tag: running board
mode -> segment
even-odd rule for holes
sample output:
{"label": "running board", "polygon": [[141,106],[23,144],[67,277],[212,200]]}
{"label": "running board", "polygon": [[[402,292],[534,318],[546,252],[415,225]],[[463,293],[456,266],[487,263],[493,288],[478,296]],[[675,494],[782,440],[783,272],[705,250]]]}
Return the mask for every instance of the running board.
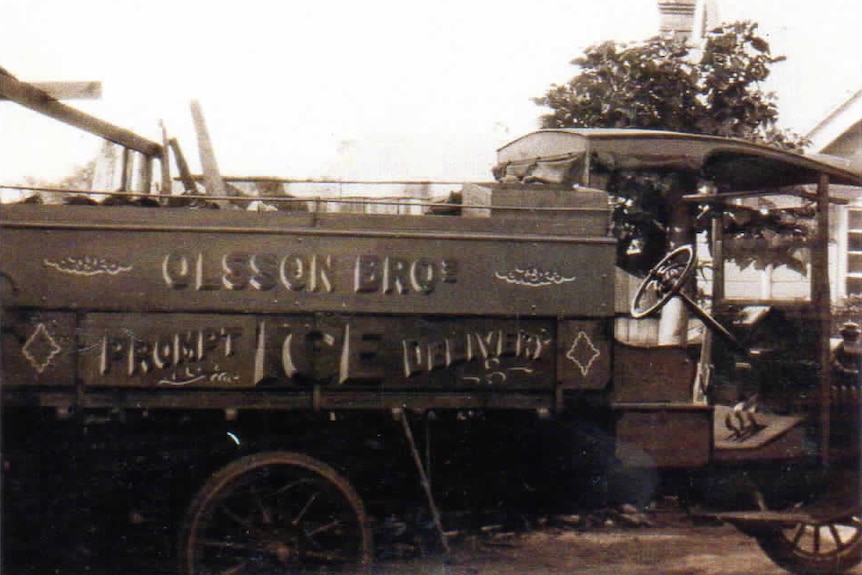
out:
{"label": "running board", "polygon": [[853,515],[853,509],[845,507],[841,508],[833,506],[818,508],[811,507],[804,511],[799,510],[791,511],[739,511],[710,513],[701,511],[694,516],[719,520],[741,528],[760,528],[791,527],[798,524],[815,525],[823,525],[846,520],[848,516]]}

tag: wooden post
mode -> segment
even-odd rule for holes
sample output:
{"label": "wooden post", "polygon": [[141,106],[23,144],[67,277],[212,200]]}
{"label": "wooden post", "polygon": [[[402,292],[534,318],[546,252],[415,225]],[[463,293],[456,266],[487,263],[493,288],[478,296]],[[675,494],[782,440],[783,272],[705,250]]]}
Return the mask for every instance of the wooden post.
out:
{"label": "wooden post", "polygon": [[175,138],[171,138],[168,143],[173,153],[178,168],[180,179],[184,187],[184,192],[188,194],[197,194],[198,192],[197,186],[193,177],[192,176],[186,160],[177,140]]}
{"label": "wooden post", "polygon": [[[689,314],[686,306],[680,297],[669,300],[662,310],[659,318],[657,344],[662,345],[670,345],[683,346],[687,344],[689,321]],[[690,204],[682,201],[682,190],[676,189],[675,205],[670,217],[669,248],[674,249],[686,244],[695,245],[695,234],[693,230]],[[683,287],[683,291],[687,291],[693,296],[696,289],[696,282],[692,282]]]}
{"label": "wooden post", "polygon": [[121,187],[120,191],[127,192],[130,190],[130,184],[132,167],[131,164],[133,160],[130,149],[125,146],[122,150],[122,161]]}
{"label": "wooden post", "polygon": [[712,249],[713,281],[712,290],[713,308],[724,299],[725,293],[724,255],[723,236],[723,221],[724,215],[722,207],[722,213],[717,217],[713,217],[711,223]]}
{"label": "wooden post", "polygon": [[160,195],[167,196],[172,195],[172,184],[170,164],[170,147],[166,129],[163,122],[160,121],[160,125],[162,137],[162,154],[160,155],[161,185]]}
{"label": "wooden post", "polygon": [[825,468],[829,463],[830,432],[831,420],[831,371],[830,367],[831,351],[830,347],[831,317],[831,301],[828,258],[829,224],[829,176],[821,173],[817,188],[817,227],[812,256],[812,265],[811,298],[817,318],[819,331],[818,346],[820,389],[820,439],[821,461]]}
{"label": "wooden post", "polygon": [[138,155],[137,170],[138,168],[138,182],[139,190],[142,194],[149,195],[151,191],[152,179],[153,156],[148,156]]}
{"label": "wooden post", "polygon": [[235,195],[232,190],[228,190],[225,185],[220,173],[213,148],[200,104],[195,99],[190,104],[195,129],[197,133],[200,159],[203,171],[205,185],[207,195],[222,197],[226,195]]}

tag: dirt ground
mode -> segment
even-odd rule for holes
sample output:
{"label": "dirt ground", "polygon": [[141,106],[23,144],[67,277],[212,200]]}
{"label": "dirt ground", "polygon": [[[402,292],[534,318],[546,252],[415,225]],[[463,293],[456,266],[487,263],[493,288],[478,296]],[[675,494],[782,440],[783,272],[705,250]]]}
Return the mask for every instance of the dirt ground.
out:
{"label": "dirt ground", "polygon": [[[773,564],[760,550],[754,541],[728,526],[695,527],[676,526],[629,529],[616,527],[581,530],[544,528],[508,537],[470,538],[454,544],[448,558],[441,556],[405,561],[387,561],[377,564],[372,571],[376,575],[676,575],[782,575],[787,573]],[[855,575],[862,574],[862,566],[849,572]]]}
{"label": "dirt ground", "polygon": [[[380,560],[371,567],[369,575],[787,575],[761,552],[754,541],[728,526],[709,526],[675,525],[634,528],[612,527],[569,528],[565,527],[542,527],[518,533],[498,533],[487,536],[466,536],[452,541],[449,556],[441,553],[418,558]],[[63,575],[107,575],[122,572],[131,575],[174,575],[175,561],[145,553],[131,555],[113,565],[62,566],[48,570],[35,565],[4,570],[4,575],[41,575],[48,573]],[[849,573],[862,575],[862,566],[858,566]]]}
{"label": "dirt ground", "polygon": [[[512,531],[501,525],[486,525],[479,529],[449,532],[449,553],[428,551],[428,546],[440,545],[435,530],[425,532],[426,539],[413,538],[375,542],[378,559],[364,575],[787,575],[771,562],[752,539],[730,526],[695,519],[679,507],[673,506],[647,515],[627,515],[604,511],[599,514],[543,517]],[[98,550],[89,561],[46,565],[34,563],[18,564],[2,571],[3,575],[113,575],[118,572],[133,575],[176,575],[176,561],[156,538],[132,537],[123,549],[111,546]],[[862,575],[861,565],[848,572],[853,575]]]}

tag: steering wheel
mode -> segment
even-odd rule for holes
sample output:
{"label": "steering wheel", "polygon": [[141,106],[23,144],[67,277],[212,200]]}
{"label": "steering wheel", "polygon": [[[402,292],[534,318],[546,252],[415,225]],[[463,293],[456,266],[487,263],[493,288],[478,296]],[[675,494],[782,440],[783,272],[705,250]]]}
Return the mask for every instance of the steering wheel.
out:
{"label": "steering wheel", "polygon": [[[671,298],[678,293],[690,277],[694,269],[695,258],[693,248],[689,245],[682,245],[669,253],[651,269],[638,288],[632,301],[630,312],[632,317],[636,319],[644,318],[653,314],[663,307]],[[644,308],[644,300],[648,293],[654,294],[655,301]]]}

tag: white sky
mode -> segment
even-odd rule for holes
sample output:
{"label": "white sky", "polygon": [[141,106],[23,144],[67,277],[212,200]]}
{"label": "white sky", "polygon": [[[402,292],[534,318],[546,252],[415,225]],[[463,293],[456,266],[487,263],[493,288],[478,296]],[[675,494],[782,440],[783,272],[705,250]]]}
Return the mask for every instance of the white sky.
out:
{"label": "white sky", "polygon": [[[654,36],[658,26],[657,0],[532,0],[528,2],[477,0],[346,0],[221,2],[184,0],[3,0],[0,4],[0,65],[23,81],[100,80],[103,86],[103,99],[69,104],[158,141],[160,118],[179,141],[195,171],[200,170],[188,104],[195,97],[202,103],[223,174],[298,177],[488,179],[496,147],[536,127],[543,110],[529,100],[542,94],[551,83],[564,83],[576,70],[567,63],[590,44],[607,39],[626,41]],[[718,0],[721,20],[750,19],[759,22],[775,53],[788,55],[788,61],[777,66],[769,88],[778,91],[783,126],[805,133],[828,111],[862,85],[858,0]],[[27,175],[45,179],[61,177],[93,156],[101,141],[8,102],[0,102],[0,183],[20,182]]]}

